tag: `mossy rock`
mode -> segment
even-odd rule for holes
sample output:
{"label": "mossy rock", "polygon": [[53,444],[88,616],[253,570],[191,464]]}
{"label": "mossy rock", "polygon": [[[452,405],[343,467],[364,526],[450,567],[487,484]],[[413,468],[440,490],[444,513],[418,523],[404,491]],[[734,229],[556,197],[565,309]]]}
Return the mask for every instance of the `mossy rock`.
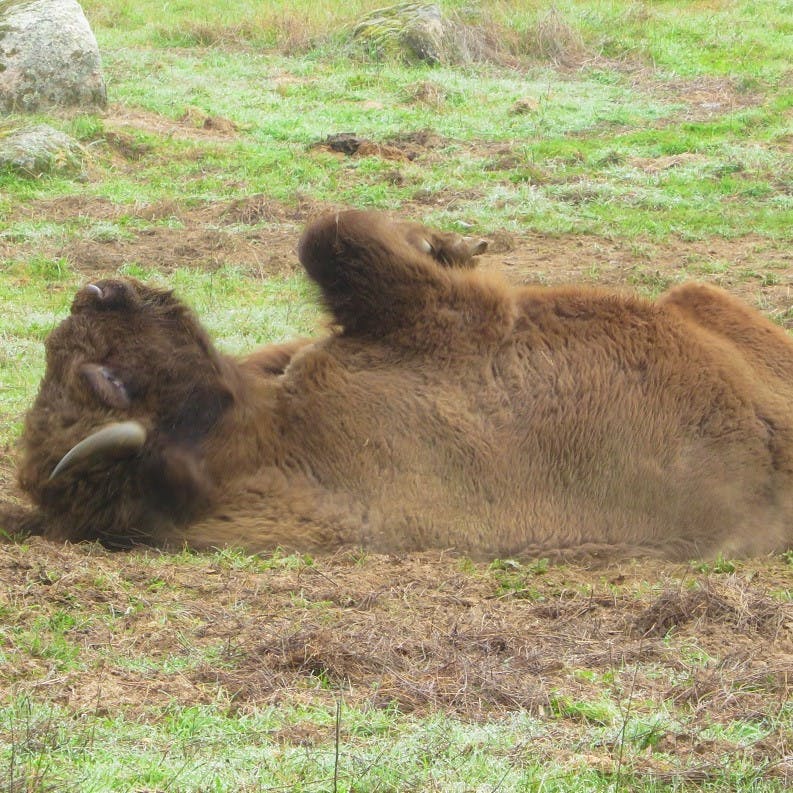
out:
{"label": "mossy rock", "polygon": [[376,10],[363,17],[353,29],[353,39],[370,54],[378,58],[391,58],[408,62],[424,62],[434,64],[462,63],[485,59],[489,46],[486,36],[480,30],[444,16],[438,5],[413,2],[404,2]]}
{"label": "mossy rock", "polygon": [[45,124],[37,124],[15,129],[9,126],[0,131],[0,170],[13,172],[23,177],[36,178],[48,174],[58,174],[73,175],[82,173],[84,154],[82,147],[69,136]]}
{"label": "mossy rock", "polygon": [[79,3],[74,0],[0,0],[0,112],[34,112],[53,107],[103,108],[107,99],[97,42]]}

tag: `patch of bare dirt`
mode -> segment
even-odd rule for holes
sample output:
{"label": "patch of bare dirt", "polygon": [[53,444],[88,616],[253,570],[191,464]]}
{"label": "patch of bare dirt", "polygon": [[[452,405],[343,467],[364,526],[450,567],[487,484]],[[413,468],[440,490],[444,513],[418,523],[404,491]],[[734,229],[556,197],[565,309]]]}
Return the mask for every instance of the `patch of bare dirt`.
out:
{"label": "patch of bare dirt", "polygon": [[172,220],[172,224],[152,225],[137,230],[130,226],[122,235],[101,233],[93,237],[90,228],[81,236],[75,236],[64,243],[51,240],[22,243],[12,240],[0,240],[0,256],[12,259],[35,253],[66,258],[75,270],[90,277],[109,274],[128,264],[158,268],[166,272],[183,267],[213,270],[226,265],[238,266],[257,277],[293,272],[298,267],[296,246],[300,231],[306,221],[327,208],[309,199],[299,200],[296,207],[287,207],[262,195],[252,195],[244,199],[187,207],[171,201],[142,205],[122,206],[100,198],[69,196],[30,203],[19,207],[11,213],[10,220],[39,220],[45,217],[53,221],[64,223],[74,220],[86,225],[93,221],[113,222],[123,218],[155,222]]}
{"label": "patch of bare dirt", "polygon": [[[82,713],[123,713],[146,719],[166,706],[220,703],[234,711],[270,704],[331,706],[341,691],[347,704],[361,708],[394,708],[423,715],[441,709],[475,721],[523,709],[572,729],[591,718],[568,704],[630,695],[637,705],[654,712],[673,703],[691,716],[685,731],[670,728],[657,738],[667,752],[691,753],[714,764],[725,748],[714,743],[690,744],[697,731],[715,723],[773,719],[792,692],[793,604],[773,594],[790,586],[790,568],[779,558],[745,562],[734,575],[700,574],[687,567],[653,562],[629,562],[595,570],[580,566],[549,567],[545,572],[494,570],[439,553],[392,556],[338,555],[271,569],[236,569],[209,556],[175,564],[153,553],[110,553],[94,545],[64,546],[33,538],[24,545],[0,544],[0,606],[4,615],[7,663],[0,671],[0,698],[23,694]],[[34,614],[43,627],[52,614],[80,616],[63,638],[78,649],[77,663],[60,665],[47,653],[30,653],[21,637]],[[324,739],[315,726],[297,724],[278,739],[308,745]],[[750,747],[760,764],[778,760],[783,733]],[[38,638],[44,648],[50,639],[44,626]]]}
{"label": "patch of bare dirt", "polygon": [[199,108],[191,107],[186,108],[180,118],[176,120],[150,111],[129,108],[119,104],[111,104],[103,120],[104,129],[112,134],[120,135],[129,130],[133,130],[177,139],[216,140],[225,140],[236,135],[238,131],[237,125],[225,118],[204,113]]}
{"label": "patch of bare dirt", "polygon": [[744,89],[735,79],[727,77],[701,76],[696,78],[667,81],[659,81],[653,72],[638,71],[634,80],[634,87],[647,92],[665,102],[684,105],[685,109],[664,121],[706,121],[745,108],[759,105],[764,100],[761,92]]}
{"label": "patch of bare dirt", "polygon": [[685,165],[693,164],[704,161],[706,158],[702,155],[691,153],[681,153],[681,154],[647,158],[634,157],[628,160],[629,164],[642,170],[647,173],[656,173]]}
{"label": "patch of bare dirt", "polygon": [[166,228],[156,227],[137,234],[134,239],[108,242],[85,239],[68,243],[62,251],[75,269],[83,273],[112,272],[129,263],[135,263],[167,272],[177,268],[194,267],[211,271],[225,265],[241,265],[255,272],[271,275],[295,270],[296,262],[294,235],[262,241],[256,235],[246,236],[231,234],[219,229],[195,228]]}
{"label": "patch of bare dirt", "polygon": [[501,230],[491,236],[495,244],[479,260],[480,268],[503,272],[512,282],[554,284],[578,282],[656,294],[669,286],[689,280],[706,281],[720,286],[792,328],[793,318],[787,316],[793,302],[793,251],[787,243],[753,235],[732,239],[714,237],[706,240],[690,241],[671,238],[660,243],[649,240],[623,240],[584,235],[514,234]]}

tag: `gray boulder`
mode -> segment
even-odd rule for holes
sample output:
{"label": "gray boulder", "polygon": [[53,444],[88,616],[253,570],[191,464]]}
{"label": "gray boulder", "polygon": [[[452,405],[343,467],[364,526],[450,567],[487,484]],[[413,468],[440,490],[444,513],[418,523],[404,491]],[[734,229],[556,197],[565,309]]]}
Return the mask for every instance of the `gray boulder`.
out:
{"label": "gray boulder", "polygon": [[46,108],[77,106],[93,109],[105,107],[107,100],[97,43],[80,5],[74,0],[0,0],[0,111],[10,112],[15,111],[31,112]]}
{"label": "gray boulder", "polygon": [[67,135],[45,124],[27,126],[13,131],[0,129],[0,170],[10,170],[27,177],[37,177],[50,173],[78,174],[82,172],[83,158],[83,149],[78,143]]}

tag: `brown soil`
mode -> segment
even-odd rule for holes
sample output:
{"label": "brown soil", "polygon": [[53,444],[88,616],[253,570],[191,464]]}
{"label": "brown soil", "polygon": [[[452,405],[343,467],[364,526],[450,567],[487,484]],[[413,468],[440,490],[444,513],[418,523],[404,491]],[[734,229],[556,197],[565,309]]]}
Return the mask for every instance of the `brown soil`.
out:
{"label": "brown soil", "polygon": [[114,273],[122,266],[133,263],[167,272],[186,266],[212,270],[224,265],[236,265],[262,277],[290,272],[298,266],[295,250],[302,219],[320,211],[309,200],[295,208],[286,208],[259,195],[243,200],[214,204],[196,208],[186,208],[170,201],[145,206],[122,207],[104,199],[73,196],[31,203],[14,211],[12,219],[40,219],[44,216],[60,223],[75,219],[82,221],[114,221],[124,216],[154,223],[122,239],[74,238],[66,242],[42,241],[27,245],[12,241],[0,242],[0,256],[11,259],[23,257],[32,252],[58,257],[64,256],[75,270],[89,278]]}
{"label": "brown soil", "polygon": [[[791,571],[780,559],[748,563],[735,574],[700,574],[685,566],[630,562],[597,570],[574,566],[552,567],[541,574],[526,568],[491,569],[439,553],[393,557],[346,554],[256,571],[238,569],[208,557],[172,565],[153,553],[111,553],[95,546],[62,546],[34,538],[26,545],[0,544],[0,607],[4,615],[7,663],[0,671],[0,696],[25,694],[66,707],[76,714],[125,712],[131,718],[150,718],[167,706],[218,703],[232,712],[267,704],[332,704],[340,692],[347,704],[361,708],[397,707],[420,715],[440,708],[474,721],[524,709],[557,723],[561,733],[585,728],[592,718],[575,709],[575,702],[631,697],[636,713],[652,713],[666,702],[682,708],[690,722],[684,730],[664,729],[653,750],[679,755],[690,766],[717,767],[726,744],[697,736],[705,726],[737,720],[771,719],[792,693],[793,603],[771,594],[790,587]],[[60,665],[47,653],[29,653],[23,632],[64,611],[78,619],[65,638],[79,649],[77,665]],[[781,731],[740,750],[771,775],[790,775],[790,735]],[[329,738],[312,725],[298,725],[279,740],[308,744]],[[44,647],[49,640],[46,627],[39,631]]]}
{"label": "brown soil", "polygon": [[139,109],[133,109],[117,104],[111,105],[103,119],[104,130],[117,134],[132,129],[179,139],[197,139],[205,141],[214,139],[223,140],[235,136],[238,130],[237,125],[227,119],[217,116],[208,115],[198,108],[188,106],[177,121],[156,113]]}
{"label": "brown soil", "polygon": [[[170,202],[124,208],[103,199],[74,196],[28,203],[11,212],[8,221],[48,218],[62,223],[71,220],[115,221],[122,215],[153,223],[126,238],[101,241],[86,236],[73,238],[65,243],[50,240],[22,243],[9,240],[0,241],[0,258],[17,259],[32,253],[66,257],[72,266],[87,278],[111,274],[130,262],[167,271],[182,267],[214,268],[233,264],[258,277],[297,271],[296,245],[300,230],[307,220],[332,207],[306,199],[291,208],[258,194],[244,199],[189,208]],[[489,237],[490,250],[478,260],[482,269],[500,271],[515,284],[581,281],[654,293],[683,280],[704,280],[719,284],[767,313],[787,318],[793,274],[793,251],[788,244],[753,235],[732,239],[716,237],[696,242],[671,238],[660,243],[650,240],[618,240],[590,235],[546,235],[537,233],[515,234],[498,230]],[[402,214],[419,218],[429,208],[452,209],[460,197],[452,192],[417,194]],[[647,168],[675,167],[675,162],[647,162]]]}

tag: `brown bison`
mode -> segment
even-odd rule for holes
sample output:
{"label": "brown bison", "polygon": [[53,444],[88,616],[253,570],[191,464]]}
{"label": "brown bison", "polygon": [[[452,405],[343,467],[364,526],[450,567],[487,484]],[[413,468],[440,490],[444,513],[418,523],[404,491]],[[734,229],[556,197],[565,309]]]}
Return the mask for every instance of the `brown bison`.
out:
{"label": "brown bison", "polygon": [[47,338],[46,375],[25,423],[19,480],[36,505],[25,526],[53,538],[98,539],[113,546],[147,543],[168,547],[236,545],[255,552],[280,548],[315,551],[358,545],[380,553],[451,547],[474,557],[549,555],[652,555],[678,559],[773,552],[793,545],[793,344],[783,331],[719,289],[694,284],[674,289],[655,302],[582,287],[509,287],[497,278],[465,269],[477,248],[411,224],[393,224],[378,214],[352,211],[323,217],[303,232],[299,259],[320,289],[337,327],[326,339],[271,346],[240,359],[218,352],[194,315],[171,293],[129,280],[102,280],[78,292],[69,317]]}

